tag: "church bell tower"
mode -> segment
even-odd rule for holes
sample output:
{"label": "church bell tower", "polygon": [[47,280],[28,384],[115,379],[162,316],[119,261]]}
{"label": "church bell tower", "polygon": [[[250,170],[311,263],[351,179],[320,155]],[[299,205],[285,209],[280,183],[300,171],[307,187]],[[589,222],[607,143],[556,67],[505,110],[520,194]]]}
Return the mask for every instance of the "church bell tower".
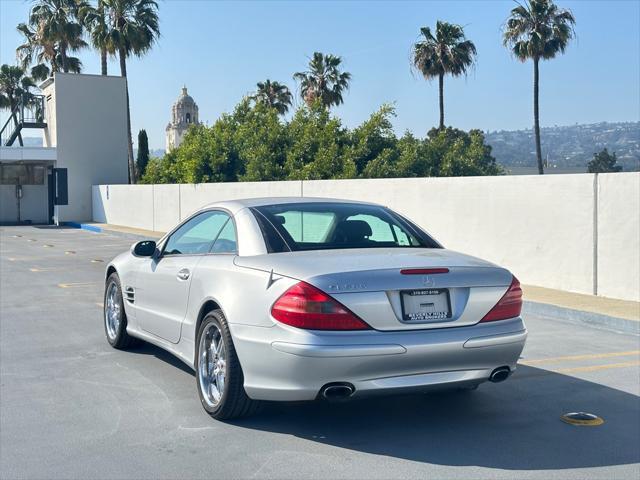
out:
{"label": "church bell tower", "polygon": [[187,92],[186,86],[184,86],[179,97],[172,107],[172,118],[166,128],[166,150],[168,152],[176,148],[182,143],[183,137],[190,125],[199,125],[198,107],[193,98]]}

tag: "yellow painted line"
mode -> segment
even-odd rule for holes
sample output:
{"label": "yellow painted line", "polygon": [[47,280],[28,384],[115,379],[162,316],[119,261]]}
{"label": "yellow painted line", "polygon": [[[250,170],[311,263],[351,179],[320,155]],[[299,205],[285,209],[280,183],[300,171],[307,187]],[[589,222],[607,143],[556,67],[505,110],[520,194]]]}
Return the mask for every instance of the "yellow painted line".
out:
{"label": "yellow painted line", "polygon": [[640,366],[640,361],[631,361],[629,362],[624,362],[611,364],[599,365],[583,367],[578,367],[554,370],[554,372],[561,373],[589,372],[617,368],[622,368],[636,366]]}
{"label": "yellow painted line", "polygon": [[543,363],[552,363],[566,361],[572,361],[593,359],[597,359],[617,357],[625,356],[640,355],[640,350],[632,350],[634,351],[615,352],[592,354],[577,355],[545,358],[532,360],[526,360],[518,362],[523,365],[535,365]]}
{"label": "yellow painted line", "polygon": [[54,268],[52,267],[48,268],[44,268],[35,267],[28,269],[32,272],[46,272],[50,271],[63,270],[60,268]]}
{"label": "yellow painted line", "polygon": [[79,282],[77,283],[62,283],[58,284],[58,287],[63,288],[73,288],[77,287],[90,286],[97,285],[97,283],[93,282]]}

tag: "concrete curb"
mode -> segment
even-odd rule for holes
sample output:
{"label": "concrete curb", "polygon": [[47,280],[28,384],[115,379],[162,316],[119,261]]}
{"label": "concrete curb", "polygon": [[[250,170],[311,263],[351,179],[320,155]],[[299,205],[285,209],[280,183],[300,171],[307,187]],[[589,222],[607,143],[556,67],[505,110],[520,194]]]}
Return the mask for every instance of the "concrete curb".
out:
{"label": "concrete curb", "polygon": [[85,230],[90,231],[97,233],[99,233],[103,232],[103,228],[93,225],[84,223],[70,222],[63,222],[63,225],[71,227]]}
{"label": "concrete curb", "polygon": [[597,313],[566,308],[550,304],[541,303],[537,302],[525,301],[523,305],[522,313],[543,316],[571,323],[585,323],[591,326],[619,332],[640,335],[640,321],[633,320],[615,317]]}

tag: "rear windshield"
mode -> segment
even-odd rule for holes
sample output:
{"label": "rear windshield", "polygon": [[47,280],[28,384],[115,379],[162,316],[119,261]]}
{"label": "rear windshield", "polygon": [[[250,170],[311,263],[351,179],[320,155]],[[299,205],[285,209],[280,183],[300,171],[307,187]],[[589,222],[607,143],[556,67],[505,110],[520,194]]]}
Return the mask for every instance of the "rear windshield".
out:
{"label": "rear windshield", "polygon": [[251,208],[261,228],[269,253],[291,251],[363,248],[441,248],[438,244],[415,225],[385,207],[362,204],[336,203],[292,203],[290,204],[270,205]]}

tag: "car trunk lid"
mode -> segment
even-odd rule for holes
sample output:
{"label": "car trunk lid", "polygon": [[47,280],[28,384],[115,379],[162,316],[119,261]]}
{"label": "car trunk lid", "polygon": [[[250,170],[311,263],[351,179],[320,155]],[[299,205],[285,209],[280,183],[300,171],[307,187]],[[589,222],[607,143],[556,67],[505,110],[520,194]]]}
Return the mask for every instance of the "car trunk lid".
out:
{"label": "car trunk lid", "polygon": [[[374,328],[380,330],[404,330],[457,327],[475,324],[495,305],[508,288],[512,275],[506,270],[474,257],[443,249],[391,249],[362,249],[292,252],[236,258],[236,265],[267,271],[307,282],[329,294],[348,308]],[[425,269],[438,269],[433,273],[420,273]]]}

